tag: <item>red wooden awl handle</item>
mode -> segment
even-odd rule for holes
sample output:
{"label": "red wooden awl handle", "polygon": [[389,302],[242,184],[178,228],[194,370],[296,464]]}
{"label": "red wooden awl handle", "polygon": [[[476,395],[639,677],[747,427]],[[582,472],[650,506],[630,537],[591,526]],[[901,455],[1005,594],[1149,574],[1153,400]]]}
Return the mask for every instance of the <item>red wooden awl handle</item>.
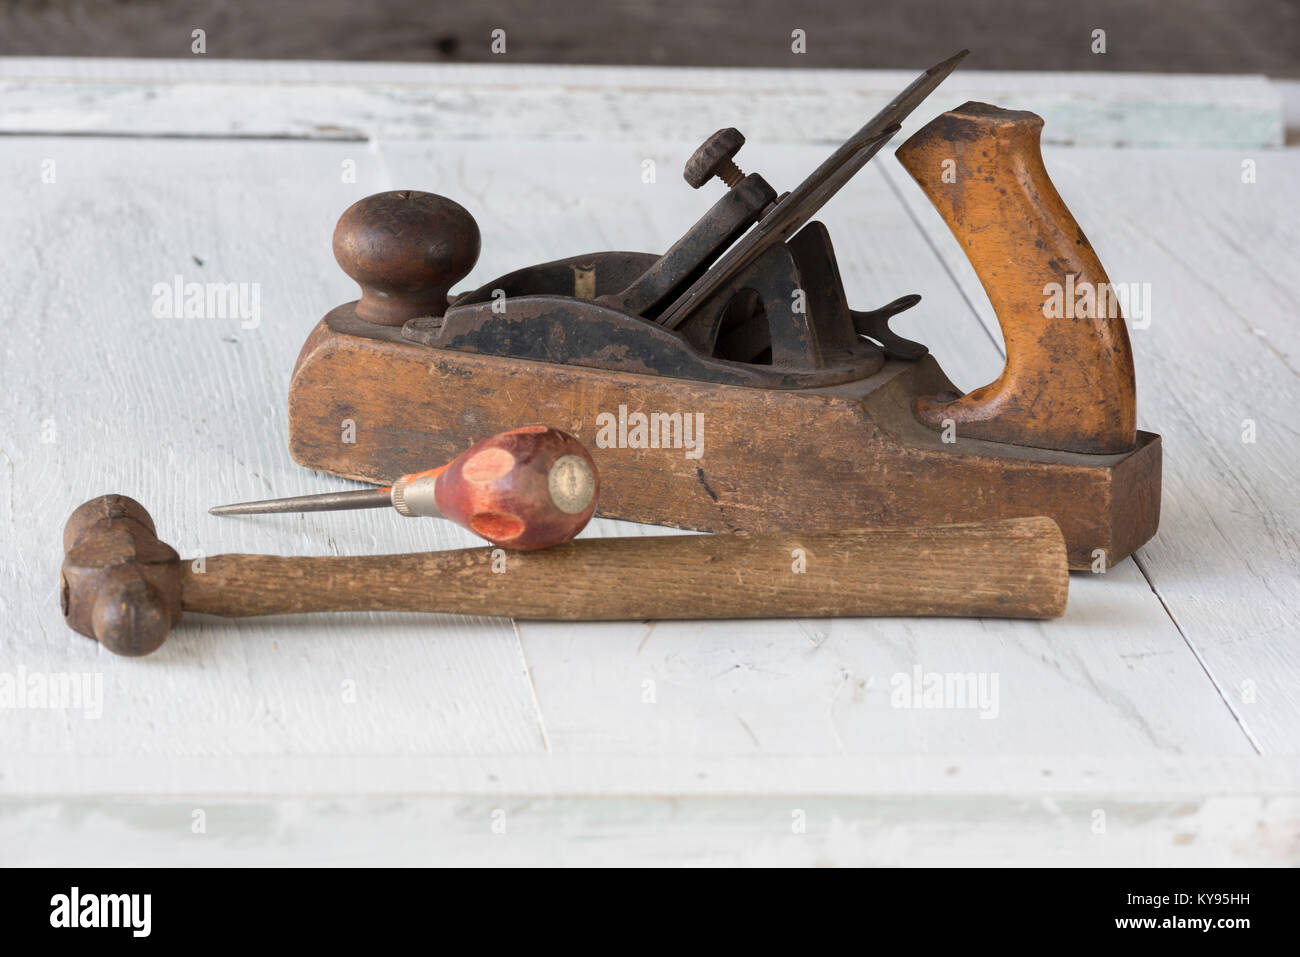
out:
{"label": "red wooden awl handle", "polygon": [[449,463],[438,468],[403,476],[392,487],[392,504],[405,516],[442,516],[503,547],[520,550],[541,549],[570,540],[588,523],[595,510],[599,488],[598,472],[590,454],[576,438],[555,428],[537,425],[507,431],[482,440]]}

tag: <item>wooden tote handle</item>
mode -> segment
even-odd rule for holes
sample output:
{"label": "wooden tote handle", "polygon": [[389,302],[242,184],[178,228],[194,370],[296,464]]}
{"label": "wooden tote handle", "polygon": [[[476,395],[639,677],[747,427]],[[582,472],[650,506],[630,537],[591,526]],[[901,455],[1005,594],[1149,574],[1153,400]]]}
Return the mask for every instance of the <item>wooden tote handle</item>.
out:
{"label": "wooden tote handle", "polygon": [[[1008,361],[1002,375],[994,382],[955,400],[950,396],[917,398],[916,413],[931,428],[942,429],[947,419],[955,423],[957,435],[1028,446],[1084,453],[1123,453],[1136,444],[1136,403],[1133,359],[1127,329],[1099,259],[1045,171],[1040,149],[1041,118],[1034,114],[971,102],[938,117],[905,142],[895,154],[946,221],[977,273],[995,311],[1004,339]],[[1061,309],[1052,309],[1052,298],[1059,291]]]}
{"label": "wooden tote handle", "polygon": [[931,528],[881,528],[806,534],[792,532],[585,539],[541,551],[493,555],[489,548],[375,557],[294,557],[223,555],[206,558],[203,572],[181,563],[183,610],[231,617],[346,610],[421,611],[550,620],[622,620],[864,616],[964,616],[1049,619],[1063,614],[1069,586],[1062,532],[1050,518],[1035,517]]}

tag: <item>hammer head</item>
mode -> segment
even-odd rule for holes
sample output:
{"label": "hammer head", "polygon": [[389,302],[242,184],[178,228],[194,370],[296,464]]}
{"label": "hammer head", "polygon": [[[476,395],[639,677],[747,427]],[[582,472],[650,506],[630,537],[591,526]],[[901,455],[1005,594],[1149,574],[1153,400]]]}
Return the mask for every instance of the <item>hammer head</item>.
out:
{"label": "hammer head", "polygon": [[124,495],[104,495],[84,503],[73,512],[64,528],[65,555],[60,576],[62,610],[68,625],[79,633],[94,638],[115,654],[130,656],[145,656],[158,648],[181,616],[181,592],[178,553],[157,538],[154,523],[142,505]]}

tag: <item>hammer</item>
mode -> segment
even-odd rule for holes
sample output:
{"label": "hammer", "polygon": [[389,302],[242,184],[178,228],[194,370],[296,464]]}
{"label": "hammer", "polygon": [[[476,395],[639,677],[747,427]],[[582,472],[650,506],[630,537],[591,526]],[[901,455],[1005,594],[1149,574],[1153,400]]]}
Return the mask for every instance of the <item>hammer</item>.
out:
{"label": "hammer", "polygon": [[234,617],[329,611],[415,611],[546,620],[734,619],[776,617],[955,616],[1050,619],[1063,614],[1069,587],[1062,532],[1050,518],[1035,517],[946,526],[876,528],[814,533],[784,532],[614,538],[577,540],[540,551],[494,554],[491,548],[362,557],[291,557],[232,554],[205,558],[200,570],[157,537],[153,520],[139,503],[123,495],[104,495],[78,506],[65,525],[61,589],[62,610],[69,626],[118,654],[141,657],[159,648],[184,611]]}

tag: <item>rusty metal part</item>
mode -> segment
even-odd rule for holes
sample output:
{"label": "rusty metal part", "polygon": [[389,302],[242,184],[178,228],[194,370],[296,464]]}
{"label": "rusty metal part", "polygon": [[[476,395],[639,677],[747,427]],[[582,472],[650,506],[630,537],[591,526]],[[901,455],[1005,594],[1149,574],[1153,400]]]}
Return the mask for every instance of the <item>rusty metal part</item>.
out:
{"label": "rusty metal part", "polygon": [[736,128],[727,128],[718,131],[706,140],[686,162],[683,174],[685,180],[693,189],[698,189],[716,175],[729,188],[734,188],[744,175],[732,159],[745,142],[745,137]]}
{"label": "rusty metal part", "polygon": [[[541,295],[507,299],[504,312],[494,312],[491,303],[456,306],[441,319],[414,319],[405,324],[401,335],[408,341],[451,350],[540,361],[761,388],[803,388],[835,384],[862,378],[878,370],[884,360],[877,349],[864,342],[852,352],[816,367],[784,367],[723,359],[702,353],[684,339],[643,320],[593,303],[580,304],[565,296]],[[328,326],[340,332],[365,334],[346,306],[328,316]]]}
{"label": "rusty metal part", "polygon": [[928,353],[928,347],[921,343],[899,336],[890,329],[889,322],[894,316],[917,305],[921,300],[920,294],[908,294],[872,311],[851,311],[852,321],[856,331],[874,341],[880,346],[887,358],[916,361]]}
{"label": "rusty metal part", "polygon": [[663,306],[679,293],[755,223],[776,198],[776,191],[759,175],[753,173],[739,181],[665,253],[653,263],[625,289],[615,295],[603,296],[597,300],[600,304],[645,318],[653,318]]}
{"label": "rusty metal part", "polygon": [[[915,360],[926,348],[890,333],[886,322],[903,300],[874,311],[856,312],[849,308],[829,235],[812,217],[898,130],[900,121],[966,56],[964,51],[921,75],[792,191],[780,195],[760,174],[743,175],[731,159],[746,140],[734,127],[710,135],[685,165],[684,179],[696,188],[716,174],[729,186],[727,192],[662,255],[618,252],[593,253],[516,270],[433,308],[452,269],[469,268],[470,258],[445,258],[422,274],[425,251],[438,229],[451,229],[450,246],[468,249],[472,220],[448,213],[447,201],[423,194],[429,220],[421,227],[407,194],[383,194],[350,209],[336,230],[335,248],[386,249],[397,262],[381,291],[331,313],[326,322],[340,331],[375,336],[374,323],[391,325],[404,316],[401,335],[408,341],[442,349],[770,389],[810,388],[844,383],[872,375],[882,367],[886,355]],[[380,269],[359,276],[361,255],[350,254],[339,259],[360,281]],[[380,238],[372,238],[383,215],[397,215],[398,223]]]}
{"label": "rusty metal part", "polygon": [[297,513],[384,508],[392,505],[391,488],[382,488],[298,496],[210,507],[209,514],[220,516],[225,515]]}
{"label": "rusty metal part", "polygon": [[65,557],[60,575],[61,608],[68,624],[76,631],[95,638],[117,655],[144,656],[157,649],[181,616],[178,553],[157,538],[154,523],[142,505],[126,496],[108,495],[87,502],[74,511],[64,528]]}
{"label": "rusty metal part", "polygon": [[969,51],[964,50],[928,70],[839,148],[770,212],[710,270],[702,276],[657,319],[666,328],[674,328],[686,320],[692,310],[726,287],[771,246],[789,239],[854,175],[859,171],[898,130],[902,121],[952,72]]}

